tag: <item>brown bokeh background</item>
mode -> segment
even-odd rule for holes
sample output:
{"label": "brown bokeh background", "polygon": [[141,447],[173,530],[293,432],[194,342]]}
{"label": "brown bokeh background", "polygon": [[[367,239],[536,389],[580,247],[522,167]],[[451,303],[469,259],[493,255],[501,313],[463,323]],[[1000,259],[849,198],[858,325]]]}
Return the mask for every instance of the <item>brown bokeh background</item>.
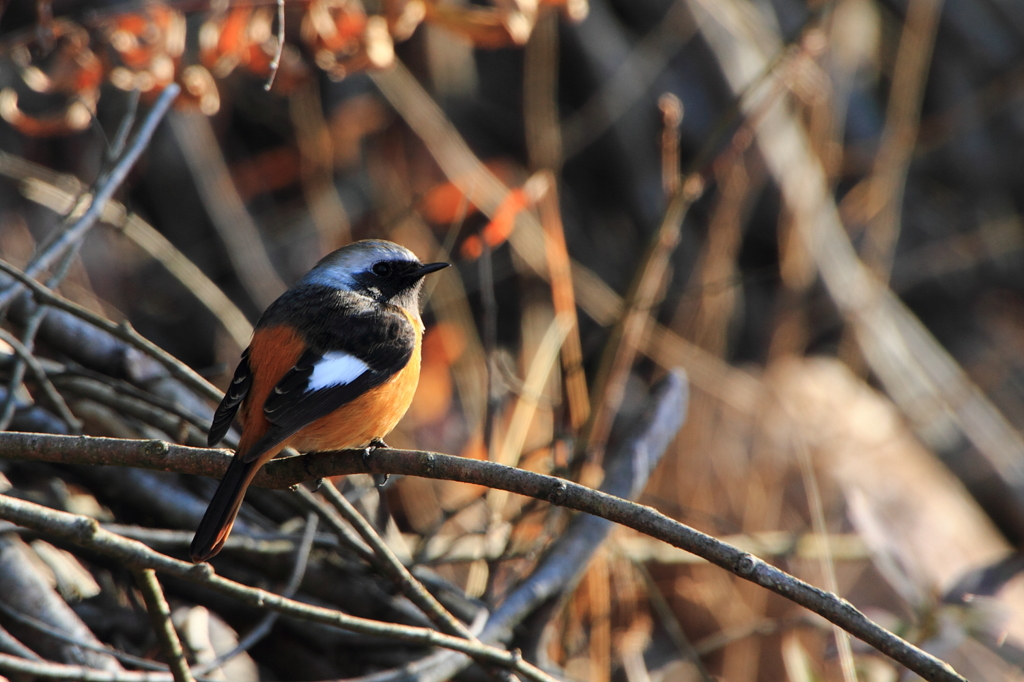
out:
{"label": "brown bokeh background", "polygon": [[[691,390],[687,421],[639,500],[852,601],[876,620],[977,680],[1019,679],[1024,641],[1024,596],[1015,549],[1024,537],[1024,266],[1024,89],[1024,10],[1011,0],[837,0],[830,2],[716,0],[451,3],[390,0],[379,3],[287,3],[286,38],[273,88],[265,90],[276,39],[274,5],[121,5],[9,2],[0,18],[0,258],[21,268],[103,170],[122,121],[135,109],[142,119],[163,85],[176,79],[185,89],[117,198],[124,211],[90,230],[59,289],[64,296],[136,329],[223,388],[261,310],[323,254],[356,238],[388,238],[454,266],[427,285],[423,374],[414,404],[388,444],[491,459],[598,483],[602,456],[628,433],[655,381],[675,366],[687,370]],[[579,583],[518,633],[569,679],[894,680],[905,674],[896,665],[783,599],[642,535],[617,529],[598,550]],[[468,485],[406,478],[386,489],[389,541],[475,599],[494,606],[529,571],[566,519],[546,506]],[[189,517],[130,497],[116,483],[79,469],[0,462],[13,494],[125,524],[190,529]],[[336,679],[387,667],[388,654],[352,655],[359,642],[312,636],[283,622],[251,653],[263,679]],[[124,577],[92,556],[78,557],[101,591],[68,599],[101,640],[145,654],[145,638],[114,622],[139,611]],[[54,381],[87,434],[182,440],[183,436],[124,413],[73,381]],[[51,411],[31,378],[17,390],[14,429],[74,430]],[[239,631],[248,616],[224,599],[171,583],[172,605],[186,615],[202,604]],[[295,510],[266,493],[247,518],[254,528],[295,530]],[[201,507],[210,482],[160,478],[162,495],[182,494]],[[254,581],[283,572],[243,556],[226,557],[228,570]],[[34,350],[60,373],[82,362],[42,341]],[[350,584],[307,589],[329,603]],[[332,559],[322,558],[320,580],[338,579]],[[0,343],[6,387],[15,356]],[[366,615],[394,617],[365,595]],[[348,488],[368,500],[375,495],[358,477]],[[20,339],[25,326],[13,315],[3,327]]]}

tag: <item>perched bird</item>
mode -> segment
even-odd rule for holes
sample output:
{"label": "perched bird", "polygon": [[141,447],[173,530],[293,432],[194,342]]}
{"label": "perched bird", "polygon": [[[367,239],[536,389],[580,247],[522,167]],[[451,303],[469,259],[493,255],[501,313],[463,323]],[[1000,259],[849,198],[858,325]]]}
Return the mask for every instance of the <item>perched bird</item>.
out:
{"label": "perched bird", "polygon": [[332,252],[267,308],[255,328],[249,347],[244,351],[227,392],[214,415],[207,442],[213,447],[224,437],[237,415],[243,428],[237,451],[218,487],[191,543],[190,556],[194,562],[205,561],[219,552],[228,537],[247,488],[259,468],[288,445],[302,452],[378,446],[409,408],[418,382],[423,325],[418,307],[423,276],[449,266],[445,263],[422,264],[410,250],[388,241],[364,239]]}

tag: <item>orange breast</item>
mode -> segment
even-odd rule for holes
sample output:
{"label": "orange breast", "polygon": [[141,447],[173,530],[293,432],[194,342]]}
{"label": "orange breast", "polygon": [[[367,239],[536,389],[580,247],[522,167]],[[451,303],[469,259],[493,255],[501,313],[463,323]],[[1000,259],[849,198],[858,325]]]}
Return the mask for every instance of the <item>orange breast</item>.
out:
{"label": "orange breast", "polygon": [[[269,459],[286,446],[290,446],[302,452],[319,451],[366,446],[374,439],[384,437],[396,426],[411,404],[418,383],[421,359],[420,350],[423,327],[419,319],[405,313],[415,329],[416,341],[412,355],[405,367],[384,383],[303,428],[285,442],[262,456],[261,460]],[[297,335],[288,327],[263,328],[254,338],[250,348],[249,362],[253,373],[253,385],[240,413],[244,428],[238,451],[243,453],[254,445],[270,426],[264,415],[262,407],[271,390],[298,359],[306,346]]]}
{"label": "orange breast", "polygon": [[290,439],[288,444],[302,452],[341,449],[366,446],[375,438],[383,438],[394,428],[404,415],[412,401],[418,382],[420,367],[420,350],[418,342],[413,353],[405,367],[384,383],[368,391],[363,395],[304,428]]}
{"label": "orange breast", "polygon": [[344,405],[328,415],[312,423],[289,439],[288,444],[301,452],[332,450],[366,446],[374,439],[383,438],[396,426],[410,406],[416,390],[420,373],[421,357],[422,322],[403,309],[403,313],[413,326],[416,338],[412,355],[404,368],[382,384],[368,391],[358,398]]}

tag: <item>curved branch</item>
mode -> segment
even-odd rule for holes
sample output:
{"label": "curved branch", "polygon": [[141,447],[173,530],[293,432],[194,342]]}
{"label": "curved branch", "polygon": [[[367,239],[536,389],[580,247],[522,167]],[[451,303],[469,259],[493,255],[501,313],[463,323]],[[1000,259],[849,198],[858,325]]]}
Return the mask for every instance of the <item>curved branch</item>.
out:
{"label": "curved branch", "polygon": [[[381,448],[364,461],[362,450],[317,453],[271,461],[256,477],[254,485],[282,489],[306,480],[356,473],[406,475],[470,483],[505,490],[604,518],[681,548],[815,612],[926,679],[965,682],[951,667],[874,623],[847,601],[785,573],[751,554],[684,525],[651,508],[559,478],[488,462],[429,452]],[[221,476],[229,461],[227,451],[184,447],[160,441],[140,441],[11,433],[0,434],[0,454],[2,458],[85,464],[114,464],[212,476]],[[25,526],[19,519],[11,518],[0,504],[0,516]]]}

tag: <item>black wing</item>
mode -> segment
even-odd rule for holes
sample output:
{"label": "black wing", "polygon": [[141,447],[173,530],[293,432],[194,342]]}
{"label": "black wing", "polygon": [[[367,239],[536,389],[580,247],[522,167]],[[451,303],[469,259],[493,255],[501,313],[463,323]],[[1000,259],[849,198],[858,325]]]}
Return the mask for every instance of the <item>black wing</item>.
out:
{"label": "black wing", "polygon": [[263,406],[265,416],[272,426],[244,457],[246,461],[256,460],[266,450],[297,432],[305,426],[330,413],[387,380],[407,364],[413,352],[416,338],[412,324],[400,311],[376,309],[350,313],[339,318],[339,326],[333,330],[317,329],[310,339],[310,347],[276,385]]}
{"label": "black wing", "polygon": [[251,386],[252,376],[248,360],[249,348],[246,348],[241,355],[241,359],[223,399],[215,412],[208,435],[208,445],[212,447],[222,440],[231,426],[240,404],[247,394]]}

